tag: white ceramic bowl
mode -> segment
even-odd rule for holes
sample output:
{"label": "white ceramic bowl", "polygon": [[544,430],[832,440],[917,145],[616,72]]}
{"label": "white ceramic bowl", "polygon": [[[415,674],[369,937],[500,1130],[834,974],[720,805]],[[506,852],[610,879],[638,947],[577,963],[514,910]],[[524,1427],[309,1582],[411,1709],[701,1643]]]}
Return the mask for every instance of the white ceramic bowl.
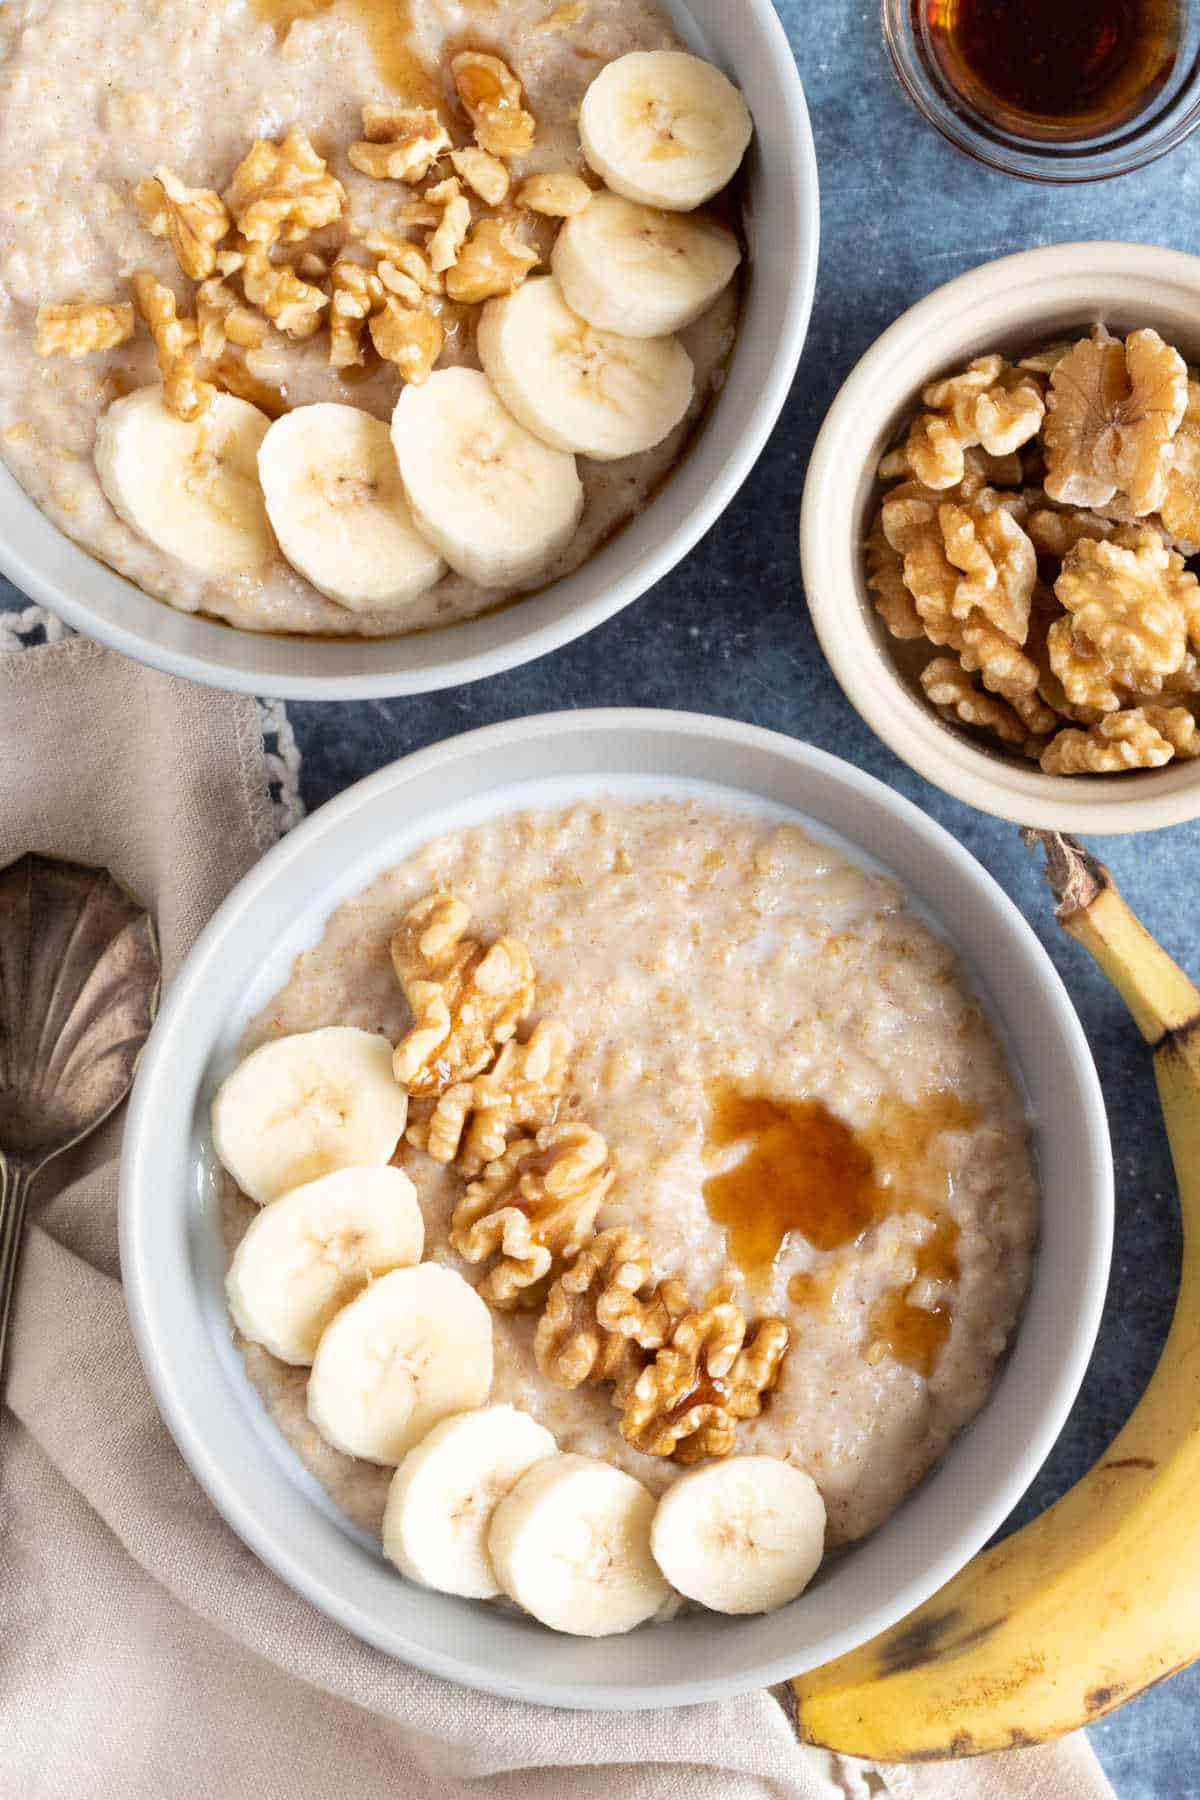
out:
{"label": "white ceramic bowl", "polygon": [[[872,1636],[940,1587],[992,1535],[1028,1484],[1063,1426],[1087,1364],[1104,1297],[1111,1245],[1112,1173],[1102,1095],[1078,1020],[1045,952],[1000,888],[947,833],[881,784],[825,753],[758,729],[683,713],[607,711],[549,716],[483,729],[414,755],[363,782],[328,804],[266,856],[218,911],[170,988],[143,1060],[126,1127],[121,1196],[121,1260],[130,1314],[147,1374],[167,1424],[201,1484],[243,1540],[301,1594],[363,1639],[438,1675],[533,1703],[631,1709],[696,1701],[747,1691],[816,1665]],[[212,1089],[234,1061],[246,1021],[286,979],[293,957],[318,938],[331,909],[434,834],[528,804],[561,804],[595,792],[697,790],[730,804],[807,820],[888,866],[963,952],[1030,1094],[1043,1188],[1043,1234],[1027,1309],[990,1402],[919,1492],[872,1538],[825,1568],[802,1599],[771,1616],[739,1619],[700,1614],[603,1641],[557,1636],[529,1620],[411,1586],[383,1561],[378,1544],[345,1521],[273,1429],[231,1343],[207,1114]]]}
{"label": "white ceramic bowl", "polygon": [[544,655],[610,618],[668,573],[719,518],[756,462],[787,397],[807,330],[818,261],[819,213],[817,169],[804,95],[791,49],[771,0],[664,0],[684,40],[727,70],[744,91],[757,127],[747,167],[746,227],[751,265],[737,346],[726,384],[702,430],[665,486],[641,515],[574,573],[530,598],[465,623],[399,638],[355,641],[263,636],[182,612],[148,596],[68,540],[32,504],[5,468],[0,468],[0,567],[22,590],[87,635],[144,663],[218,687],[285,698],[346,699],[412,694],[476,680]]}
{"label": "white ceramic bowl", "polygon": [[1193,363],[1200,357],[1200,257],[1142,245],[1096,242],[1049,246],[985,264],[938,289],[905,313],[879,338],[851,373],[825,419],[809,467],[802,506],[801,549],[807,599],[822,648],[847,697],[886,745],[930,782],[985,812],[1036,827],[1097,834],[1143,831],[1200,816],[1200,762],[1175,762],[1161,770],[1103,777],[1053,777],[946,724],[898,670],[889,637],[866,588],[863,547],[877,490],[877,461],[918,404],[923,385],[988,350],[1017,354],[1102,320],[1118,332],[1152,325]]}

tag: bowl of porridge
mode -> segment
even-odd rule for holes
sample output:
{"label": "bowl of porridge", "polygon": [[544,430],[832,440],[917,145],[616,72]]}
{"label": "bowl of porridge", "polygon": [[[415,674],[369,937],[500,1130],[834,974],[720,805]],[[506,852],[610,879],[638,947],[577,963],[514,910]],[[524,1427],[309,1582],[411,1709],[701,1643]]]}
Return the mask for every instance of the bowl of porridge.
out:
{"label": "bowl of porridge", "polygon": [[946,1581],[998,1528],[1054,1442],[1082,1379],[1105,1291],[1111,1236],[1112,1170],[1097,1078],[1070,1002],[1037,940],[995,884],[946,833],[884,787],[838,760],[770,733],[697,716],[633,711],[551,716],[478,731],[405,760],[337,799],[269,854],[220,910],[174,983],[138,1078],[122,1161],[122,1262],[134,1331],[163,1416],[197,1477],[243,1539],[302,1594],[366,1640],[437,1674],[539,1703],[618,1708],[690,1702],[752,1689],[827,1660],[900,1617]]}
{"label": "bowl of porridge", "polygon": [[490,11],[455,0],[204,0],[143,0],[85,22],[71,0],[5,7],[0,22],[0,333],[0,562],[17,585],[87,634],[150,664],[222,687],[311,699],[402,694],[478,679],[551,650],[612,615],[670,570],[720,515],[760,454],[789,389],[808,323],[818,251],[817,173],[800,78],[771,0],[729,10],[711,0],[515,0]]}
{"label": "bowl of porridge", "polygon": [[1200,489],[1200,386],[1193,380],[1200,328],[1194,296],[1200,261],[1177,251],[1117,242],[1045,247],[986,264],[928,295],[887,330],[849,376],[822,426],[805,485],[800,546],[807,596],[822,648],[847,696],[884,742],[928,780],[980,809],[1025,824],[1086,834],[1148,830],[1193,819],[1199,811]]}

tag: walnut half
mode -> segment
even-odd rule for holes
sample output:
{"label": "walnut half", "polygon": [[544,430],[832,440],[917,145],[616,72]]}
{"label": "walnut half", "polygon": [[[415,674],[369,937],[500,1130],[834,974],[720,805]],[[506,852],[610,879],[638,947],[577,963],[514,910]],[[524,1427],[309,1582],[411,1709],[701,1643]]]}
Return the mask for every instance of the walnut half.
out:
{"label": "walnut half", "polygon": [[622,1410],[621,1432],[628,1442],[643,1453],[689,1463],[728,1454],[734,1446],[737,1421],[758,1417],[766,1394],[775,1386],[791,1337],[786,1321],[774,1317],[763,1320],[747,1342],[745,1316],[733,1301],[716,1294],[703,1309],[689,1313],[674,1325],[669,1340],[631,1382],[618,1387],[613,1400]]}
{"label": "walnut half", "polygon": [[676,1322],[690,1310],[685,1288],[679,1281],[665,1281],[650,1293],[651,1259],[647,1241],[626,1227],[615,1227],[600,1234],[578,1254],[549,1291],[533,1343],[539,1370],[557,1385],[571,1389],[583,1383],[629,1382],[645,1367],[648,1352],[662,1347]]}
{"label": "walnut half", "polygon": [[450,893],[435,893],[418,902],[405,916],[391,943],[392,964],[413,1012],[413,1026],[395,1047],[393,1065],[396,1080],[417,1098],[438,1095],[456,1083],[475,1077],[490,1065],[500,1047],[511,1039],[535,1002],[533,966],[525,945],[504,937],[487,949],[465,935],[471,918],[467,906]]}
{"label": "walnut half", "polygon": [[235,170],[224,200],[244,239],[267,248],[277,242],[293,243],[334,222],[340,215],[347,195],[304,133],[294,129],[278,144],[259,138]]}
{"label": "walnut half", "polygon": [[152,177],[139,182],[134,190],[134,200],[141,224],[155,237],[169,239],[183,273],[193,280],[202,281],[212,275],[216,267],[216,247],[231,229],[230,216],[218,193],[212,189],[189,188],[165,166],[160,166]]}
{"label": "walnut half", "polygon": [[469,1179],[504,1154],[511,1133],[536,1131],[554,1123],[567,1076],[572,1040],[570,1030],[555,1021],[540,1020],[527,1042],[508,1041],[492,1068],[469,1082],[457,1083],[438,1097],[428,1118],[412,1120],[406,1140],[445,1165],[456,1160]]}
{"label": "walnut half", "polygon": [[449,1243],[467,1262],[478,1263],[494,1256],[500,1258],[478,1286],[479,1294],[500,1311],[538,1304],[543,1296],[538,1286],[555,1265],[573,1256],[592,1236],[596,1216],[613,1182],[605,1139],[583,1123],[546,1126],[535,1138],[519,1138],[469,1186],[453,1213]]}

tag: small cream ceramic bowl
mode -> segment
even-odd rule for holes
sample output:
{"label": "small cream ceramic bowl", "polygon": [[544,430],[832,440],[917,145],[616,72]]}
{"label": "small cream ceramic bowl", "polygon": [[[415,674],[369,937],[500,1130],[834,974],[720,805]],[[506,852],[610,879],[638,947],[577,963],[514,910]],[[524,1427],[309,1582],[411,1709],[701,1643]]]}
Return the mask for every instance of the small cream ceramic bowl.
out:
{"label": "small cream ceramic bowl", "polygon": [[1176,762],[1158,770],[1099,776],[1055,777],[944,722],[902,670],[866,585],[864,546],[879,488],[876,466],[919,403],[923,386],[985,352],[998,350],[1014,357],[1103,321],[1116,333],[1151,326],[1193,363],[1200,359],[1200,257],[1143,245],[1099,242],[1049,246],[988,263],[934,291],[898,319],[866,353],[842,387],[821,429],[806,478],[801,519],[801,551],[807,599],[821,646],[841,687],[867,723],[894,752],[935,786],[983,811],[1030,826],[1097,835],[1158,829],[1200,816],[1200,761]]}
{"label": "small cream ceramic bowl", "polygon": [[727,71],[744,92],[757,129],[745,166],[744,220],[749,271],[735,351],[722,391],[675,471],[643,511],[575,571],[527,598],[461,623],[393,638],[345,639],[257,634],[176,609],[147,595],[64,536],[0,466],[0,567],[24,592],[88,636],[153,667],[222,688],[285,698],[343,700],[415,694],[488,677],[550,652],[604,622],[666,575],[715,523],[750,473],[787,398],[806,333],[816,278],[819,230],[818,177],[803,90],[788,40],[771,0],[664,0],[675,27],[686,44]]}

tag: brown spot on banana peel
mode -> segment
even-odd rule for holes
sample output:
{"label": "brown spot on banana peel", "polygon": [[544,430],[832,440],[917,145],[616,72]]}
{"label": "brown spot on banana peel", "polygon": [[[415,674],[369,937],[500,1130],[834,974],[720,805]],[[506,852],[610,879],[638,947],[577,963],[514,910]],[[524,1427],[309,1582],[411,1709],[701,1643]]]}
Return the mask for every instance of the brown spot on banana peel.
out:
{"label": "brown spot on banana peel", "polygon": [[988,1637],[1003,1622],[998,1619],[987,1621],[964,1632],[959,1631],[964,1617],[961,1609],[951,1609],[945,1612],[921,1619],[911,1626],[898,1628],[880,1650],[880,1673],[885,1676],[920,1667],[949,1654],[956,1654]]}
{"label": "brown spot on banana peel", "polygon": [[1107,1461],[1099,1465],[1100,1471],[1113,1470],[1136,1469],[1150,1472],[1158,1466],[1155,1459],[1138,1456]]}

